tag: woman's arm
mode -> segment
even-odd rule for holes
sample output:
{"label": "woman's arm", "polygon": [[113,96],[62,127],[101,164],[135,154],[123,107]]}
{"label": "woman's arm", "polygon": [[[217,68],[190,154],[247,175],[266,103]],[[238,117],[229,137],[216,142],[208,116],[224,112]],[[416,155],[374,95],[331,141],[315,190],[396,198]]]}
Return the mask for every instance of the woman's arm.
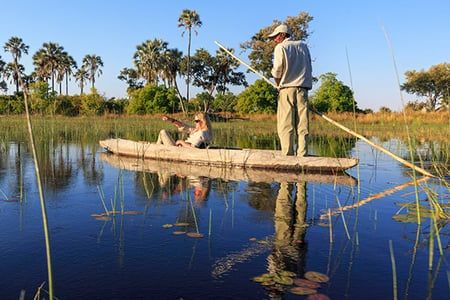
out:
{"label": "woman's arm", "polygon": [[166,121],[170,121],[173,124],[179,128],[183,127],[183,123],[182,123],[179,121],[173,118],[169,117],[165,115],[163,117],[162,115],[162,120]]}
{"label": "woman's arm", "polygon": [[194,132],[195,131],[195,127],[190,126],[182,122],[172,118],[165,115],[161,118],[165,121],[169,121],[177,127],[179,132],[184,132],[190,134]]}
{"label": "woman's arm", "polygon": [[176,144],[176,146],[188,147],[192,147],[194,146],[190,143],[183,140],[177,140],[175,144]]}

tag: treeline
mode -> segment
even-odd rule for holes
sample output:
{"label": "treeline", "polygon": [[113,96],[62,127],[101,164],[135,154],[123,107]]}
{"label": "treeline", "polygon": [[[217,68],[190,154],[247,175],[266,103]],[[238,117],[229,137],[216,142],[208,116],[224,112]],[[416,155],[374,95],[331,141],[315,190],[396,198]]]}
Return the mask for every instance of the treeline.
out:
{"label": "treeline", "polygon": [[[91,88],[90,93],[81,95],[59,95],[51,92],[47,82],[37,82],[30,85],[29,93],[29,111],[33,114],[75,116],[86,115],[121,114],[140,115],[160,113],[177,113],[183,111],[176,90],[172,87],[167,87],[163,85],[148,84],[131,92],[129,98],[115,99],[108,99],[98,93],[95,88]],[[209,112],[256,113],[274,113],[276,109],[277,90],[262,80],[258,80],[237,96],[231,92],[217,94],[213,97],[207,92],[199,93],[186,104],[185,111],[203,111],[206,105]],[[0,114],[5,115],[25,113],[23,92],[0,96]]]}
{"label": "treeline", "polygon": [[[245,74],[237,70],[240,64],[221,48],[214,55],[202,48],[196,50],[194,54],[190,54],[191,31],[203,25],[197,11],[183,10],[178,20],[178,26],[184,28],[183,34],[188,33],[188,52],[185,56],[180,50],[170,48],[169,43],[160,39],[147,40],[136,46],[136,51],[133,55],[133,67],[126,67],[121,70],[118,79],[126,83],[128,97],[123,99],[107,99],[98,93],[95,87],[96,78],[102,75],[103,62],[100,56],[91,53],[84,57],[80,66],[58,43],[47,42],[32,56],[34,68],[33,72],[26,74],[24,66],[20,62],[22,56],[28,54],[29,47],[18,37],[11,37],[4,45],[3,50],[11,55],[13,61],[6,63],[0,55],[0,90],[8,91],[8,79],[15,88],[14,94],[0,96],[0,114],[20,114],[24,112],[23,96],[24,90],[30,95],[29,108],[32,113],[69,116],[86,115],[101,115],[105,113],[132,114],[172,113],[194,111],[234,112],[246,114],[253,113],[272,113],[276,111],[277,91],[263,80],[257,80],[252,85],[248,85]],[[413,110],[434,110],[449,107],[450,66],[448,63],[432,66],[429,71],[406,71],[406,81],[400,88],[408,93],[427,98],[424,102],[415,101],[407,104],[406,108]],[[250,51],[248,58],[253,69],[270,78],[270,74],[274,44],[268,41],[267,36],[278,24],[285,23],[292,29],[292,39],[305,41],[308,37],[309,22],[314,19],[307,13],[301,11],[298,16],[287,17],[284,21],[274,20],[272,24],[259,30],[247,41],[239,45],[243,50]],[[337,74],[329,72],[314,78],[318,87],[310,96],[310,104],[321,112],[362,112],[355,101],[353,91],[337,78]],[[68,83],[73,77],[80,88],[80,95],[68,95]],[[194,97],[190,96],[190,84],[204,90]],[[239,86],[244,88],[242,92],[236,95],[230,92],[230,86]],[[182,79],[186,84],[186,93],[181,93],[177,80]],[[90,91],[86,95],[85,88],[90,82]],[[382,112],[390,109],[382,106]]]}
{"label": "treeline", "polygon": [[[258,113],[271,114],[276,112],[278,91],[272,86],[260,78],[237,95],[229,91],[212,96],[208,91],[197,94],[193,99],[192,97],[183,109],[175,88],[151,83],[129,91],[129,98],[117,99],[107,99],[98,93],[96,89],[92,87],[89,94],[77,95],[58,95],[52,91],[48,83],[39,81],[30,85],[29,90],[30,99],[29,105],[30,112],[44,115],[60,115],[71,116],[113,114],[136,114],[140,115],[160,113],[176,113],[184,111],[202,111],[206,109],[210,112],[226,112],[244,114],[251,114]],[[321,85],[310,97],[310,104],[318,110],[324,112],[362,112],[357,106],[350,88],[337,79],[335,73],[325,73],[321,78]],[[25,112],[23,93],[19,92],[12,96],[0,96],[0,114],[20,114]]]}

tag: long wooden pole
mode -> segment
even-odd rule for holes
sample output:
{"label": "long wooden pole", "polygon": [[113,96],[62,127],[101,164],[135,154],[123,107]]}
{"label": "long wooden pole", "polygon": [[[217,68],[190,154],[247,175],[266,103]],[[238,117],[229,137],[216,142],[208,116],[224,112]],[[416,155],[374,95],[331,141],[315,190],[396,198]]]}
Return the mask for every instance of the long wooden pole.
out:
{"label": "long wooden pole", "polygon": [[[320,112],[309,106],[309,110],[320,116],[332,124],[338,127],[356,137],[364,141],[373,147],[383,152],[394,159],[411,168],[427,176],[436,177],[425,170],[398,156],[386,149],[376,144],[360,134],[359,134],[337,122],[328,117]],[[225,47],[218,42],[216,40],[215,43],[227,53],[249,69],[250,70],[270,84],[277,89],[279,87],[273,82],[266,77],[264,75],[257,71],[245,62],[236,56],[230,51]]]}

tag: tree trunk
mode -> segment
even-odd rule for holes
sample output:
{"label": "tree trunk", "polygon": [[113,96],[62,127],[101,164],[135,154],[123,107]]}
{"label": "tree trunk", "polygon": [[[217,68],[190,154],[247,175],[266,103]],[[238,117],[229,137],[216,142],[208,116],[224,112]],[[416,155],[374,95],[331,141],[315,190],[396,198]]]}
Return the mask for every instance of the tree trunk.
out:
{"label": "tree trunk", "polygon": [[181,107],[183,112],[185,115],[186,117],[187,115],[187,109],[185,107],[184,103],[183,98],[180,92],[175,78],[174,77],[173,83],[174,81],[174,87],[177,92],[180,102]]}
{"label": "tree trunk", "polygon": [[66,96],[68,96],[68,83],[69,75],[67,71],[65,75],[66,83]]}
{"label": "tree trunk", "polygon": [[187,97],[187,101],[189,104],[190,97],[189,93],[190,79],[190,71],[191,73],[190,66],[190,57],[191,39],[191,30],[189,27],[188,34],[188,50],[187,67],[187,94],[186,99]]}
{"label": "tree trunk", "polygon": [[54,89],[54,75],[52,72],[52,78],[51,76],[52,82],[52,92],[56,91]]}
{"label": "tree trunk", "polygon": [[18,76],[15,80],[16,84],[16,94],[20,93],[19,92],[19,83]]}

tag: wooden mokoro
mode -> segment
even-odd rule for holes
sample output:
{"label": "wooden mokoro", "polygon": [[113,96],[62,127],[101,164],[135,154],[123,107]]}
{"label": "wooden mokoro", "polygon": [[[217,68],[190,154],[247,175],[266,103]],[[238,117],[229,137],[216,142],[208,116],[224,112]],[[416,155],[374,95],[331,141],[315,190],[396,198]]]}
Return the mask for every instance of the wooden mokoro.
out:
{"label": "wooden mokoro", "polygon": [[278,170],[287,170],[301,172],[336,172],[345,170],[353,167],[358,164],[358,160],[354,158],[338,158],[311,156],[302,157],[292,156],[285,156],[280,151],[272,150],[216,148],[212,149],[202,149],[187,147],[179,147],[162,145],[148,142],[127,140],[125,139],[107,139],[99,142],[102,147],[108,151],[119,155],[149,159],[180,162],[187,162],[193,164],[227,167],[252,168]]}
{"label": "wooden mokoro", "polygon": [[344,172],[339,172],[335,174],[307,173],[277,170],[272,170],[253,168],[239,168],[221,167],[205,165],[197,165],[180,162],[167,161],[121,156],[105,152],[100,154],[100,159],[113,167],[120,169],[138,172],[156,173],[164,177],[175,175],[180,176],[205,177],[212,179],[220,179],[226,181],[262,182],[267,183],[280,182],[308,182],[338,185],[353,186],[357,184],[357,180],[353,177]]}

